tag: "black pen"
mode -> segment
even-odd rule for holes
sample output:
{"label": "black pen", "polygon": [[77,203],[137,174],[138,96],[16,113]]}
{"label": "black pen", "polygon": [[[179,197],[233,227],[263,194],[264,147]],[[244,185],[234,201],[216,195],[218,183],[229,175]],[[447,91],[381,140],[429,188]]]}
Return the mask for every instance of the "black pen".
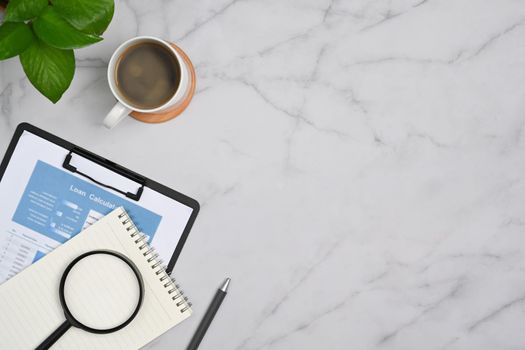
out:
{"label": "black pen", "polygon": [[198,327],[192,339],[187,348],[187,350],[196,350],[204,337],[221,304],[227,293],[227,290],[231,280],[230,278],[227,278],[221,287],[216,293],[214,297]]}

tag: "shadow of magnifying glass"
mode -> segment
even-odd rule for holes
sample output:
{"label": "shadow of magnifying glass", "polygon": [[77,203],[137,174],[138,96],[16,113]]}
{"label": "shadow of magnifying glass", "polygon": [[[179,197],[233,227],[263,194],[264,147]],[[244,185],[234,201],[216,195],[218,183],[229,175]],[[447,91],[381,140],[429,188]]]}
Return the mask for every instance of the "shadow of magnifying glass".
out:
{"label": "shadow of magnifying glass", "polygon": [[[48,349],[73,326],[90,333],[101,334],[113,333],[129,325],[137,315],[142,305],[144,296],[144,283],[140,272],[135,264],[127,257],[119,252],[108,250],[93,250],[76,257],[65,269],[60,281],[59,292],[60,301],[66,320],[38,346],[36,350]],[[95,269],[102,266],[103,268]]]}

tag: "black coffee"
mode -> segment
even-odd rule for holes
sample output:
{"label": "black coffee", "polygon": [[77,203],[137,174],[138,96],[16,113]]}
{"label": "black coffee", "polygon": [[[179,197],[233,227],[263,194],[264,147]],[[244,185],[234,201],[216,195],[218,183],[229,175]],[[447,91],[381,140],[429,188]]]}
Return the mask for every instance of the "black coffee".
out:
{"label": "black coffee", "polygon": [[129,104],[140,109],[150,109],[158,107],[166,103],[173,97],[176,92],[180,82],[180,67],[173,53],[163,46],[153,42],[145,42],[129,47],[122,55],[116,67],[116,79],[117,87],[120,93]]}

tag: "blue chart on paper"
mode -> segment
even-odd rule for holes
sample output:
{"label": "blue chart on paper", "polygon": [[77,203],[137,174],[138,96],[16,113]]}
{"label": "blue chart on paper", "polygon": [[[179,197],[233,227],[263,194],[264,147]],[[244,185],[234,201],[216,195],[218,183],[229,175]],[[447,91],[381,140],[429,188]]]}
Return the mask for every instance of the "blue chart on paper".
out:
{"label": "blue chart on paper", "polygon": [[13,221],[61,243],[63,243],[80,232],[87,227],[116,208],[121,206],[125,208],[141,232],[148,236],[150,241],[153,238],[162,218],[161,216],[113,194],[93,184],[78,178],[66,172],[41,161],[38,161],[27,185],[13,217]]}
{"label": "blue chart on paper", "polygon": [[41,252],[42,251],[37,250],[33,259],[32,263],[34,263],[39,260],[44,256],[45,256],[45,253]]}

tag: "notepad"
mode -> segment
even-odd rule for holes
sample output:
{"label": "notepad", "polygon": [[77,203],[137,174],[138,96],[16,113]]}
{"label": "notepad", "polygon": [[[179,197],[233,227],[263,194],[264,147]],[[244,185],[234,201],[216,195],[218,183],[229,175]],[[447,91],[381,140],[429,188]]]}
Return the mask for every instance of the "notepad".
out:
{"label": "notepad", "polygon": [[[144,283],[144,299],[143,304],[136,318],[126,327],[114,333],[108,334],[93,334],[73,327],[54,344],[53,349],[112,349],[139,349],[191,315],[191,305],[178,287],[167,274],[155,256],[155,251],[149,247],[136,228],[131,219],[123,208],[118,208],[108,215],[43,258],[0,286],[0,340],[2,349],[33,349],[37,346],[64,321],[64,315],[60,304],[58,291],[61,277],[68,264],[76,257],[91,250],[104,249],[120,252],[133,261],[141,273]],[[93,266],[93,273],[105,268],[103,260]]]}

